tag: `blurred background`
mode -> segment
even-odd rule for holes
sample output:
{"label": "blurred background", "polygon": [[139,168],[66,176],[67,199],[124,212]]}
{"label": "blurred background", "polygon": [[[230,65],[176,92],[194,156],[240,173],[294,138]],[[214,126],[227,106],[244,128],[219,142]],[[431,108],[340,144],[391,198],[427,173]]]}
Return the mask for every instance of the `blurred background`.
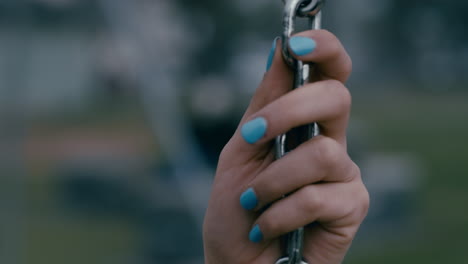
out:
{"label": "blurred background", "polygon": [[[230,137],[264,72],[271,41],[281,33],[282,2],[278,0],[196,1],[168,0],[0,0],[0,263],[12,264],[111,263],[203,263],[201,224],[219,151]],[[466,33],[468,2],[460,0],[443,1],[363,0],[348,1],[330,0],[324,9],[324,26],[341,39],[354,61],[354,73],[348,85],[355,99],[349,135],[350,155],[361,166],[364,179],[371,193],[371,209],[345,263],[468,263],[468,211],[468,163],[467,123],[468,105],[468,37]]]}

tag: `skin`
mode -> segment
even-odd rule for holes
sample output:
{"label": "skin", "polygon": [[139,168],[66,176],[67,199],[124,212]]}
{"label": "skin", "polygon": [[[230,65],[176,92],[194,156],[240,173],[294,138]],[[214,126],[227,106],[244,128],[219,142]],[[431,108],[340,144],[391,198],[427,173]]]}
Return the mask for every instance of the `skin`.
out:
{"label": "skin", "polygon": [[[352,67],[351,60],[339,40],[329,32],[324,30],[305,31],[297,35],[312,38],[318,45],[312,53],[296,58],[315,64],[311,71],[314,80],[303,87],[290,91],[293,78],[291,70],[283,61],[278,40],[273,63],[256,92],[236,132],[221,153],[203,229],[206,264],[248,264],[274,264],[283,254],[280,237],[302,226],[306,226],[304,244],[304,258],[308,263],[321,264],[336,264],[342,262],[360,225],[367,213],[369,205],[369,195],[361,179],[360,170],[347,154],[346,133],[351,105],[351,94],[344,84],[350,75]],[[318,122],[322,134],[302,144],[280,160],[275,161],[273,143],[275,137],[292,129],[313,122]],[[258,117],[266,118],[268,124],[265,136],[254,144],[249,144],[242,138],[240,130],[243,124]],[[243,209],[239,201],[240,195],[249,188],[253,189],[259,200],[258,207],[250,211]],[[250,242],[248,234],[257,223],[263,234],[263,240],[259,243]],[[282,199],[285,194],[290,195]]]}

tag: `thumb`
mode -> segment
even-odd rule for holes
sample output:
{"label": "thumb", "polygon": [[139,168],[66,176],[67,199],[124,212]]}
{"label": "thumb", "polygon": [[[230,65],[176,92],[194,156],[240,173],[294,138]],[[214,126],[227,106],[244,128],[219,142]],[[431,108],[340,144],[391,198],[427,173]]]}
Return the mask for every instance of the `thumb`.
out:
{"label": "thumb", "polygon": [[285,94],[292,89],[293,81],[293,75],[291,70],[285,63],[282,56],[281,47],[281,38],[277,37],[273,42],[267,63],[267,70],[261,83],[255,93],[244,115],[241,124],[252,115],[273,101]]}
{"label": "thumb", "polygon": [[262,81],[254,94],[248,107],[245,112],[235,133],[224,149],[224,154],[243,153],[241,160],[250,160],[252,156],[256,154],[263,145],[254,145],[242,136],[241,130],[245,124],[254,119],[253,115],[266,106],[291,90],[293,83],[293,73],[285,63],[282,56],[281,47],[281,38],[277,37],[273,42],[267,62],[267,71],[264,76]]}

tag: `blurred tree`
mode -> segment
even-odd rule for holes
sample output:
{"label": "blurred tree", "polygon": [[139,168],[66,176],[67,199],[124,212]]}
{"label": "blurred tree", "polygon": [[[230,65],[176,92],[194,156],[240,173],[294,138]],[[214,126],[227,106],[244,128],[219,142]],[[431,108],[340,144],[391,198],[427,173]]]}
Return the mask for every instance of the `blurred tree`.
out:
{"label": "blurred tree", "polygon": [[468,2],[457,0],[448,2],[440,0],[426,1],[420,0],[408,1],[400,0],[386,1],[382,0],[379,2],[385,5],[384,12],[369,25],[372,29],[368,32],[372,35],[372,42],[367,45],[375,56],[374,65],[378,71],[384,72],[383,77],[387,80],[398,79],[398,83],[415,84],[423,84],[414,86],[413,89],[424,88],[429,86],[442,84],[456,86],[451,88],[462,88],[461,82],[465,84],[468,80],[464,70],[468,65],[459,61],[466,61],[468,55],[466,50],[467,36],[464,31],[468,21],[465,15],[468,10]]}
{"label": "blurred tree", "polygon": [[[426,1],[380,0],[376,1],[358,0],[352,2],[328,1],[325,11],[325,26],[341,36],[344,31],[353,32],[342,38],[349,50],[362,50],[354,55],[357,63],[356,80],[365,83],[373,79],[369,85],[375,90],[374,83],[399,83],[398,87],[390,85],[392,90],[410,87],[414,89],[430,89],[444,83],[454,89],[463,87],[462,83],[468,82],[468,78],[464,72],[467,65],[468,52],[466,46],[467,36],[464,32],[468,21],[465,15],[468,10],[468,2],[459,0],[447,1],[438,0]],[[176,4],[182,12],[194,22],[194,27],[204,43],[189,63],[193,75],[220,74],[226,72],[226,62],[236,56],[235,47],[243,37],[249,34],[258,36],[266,41],[281,32],[281,1],[258,1],[254,3],[246,1],[224,2],[210,0],[192,1],[177,0]],[[361,40],[350,40],[357,35]],[[361,64],[361,56],[367,57]],[[360,75],[359,68],[366,70]],[[365,23],[355,23],[360,21]]]}
{"label": "blurred tree", "polygon": [[[197,36],[201,39],[204,44],[189,63],[195,67],[189,67],[195,70],[191,74],[198,75],[203,75],[216,73],[221,74],[226,72],[226,62],[231,60],[235,53],[236,45],[241,36],[249,33],[261,36],[269,41],[280,32],[281,26],[280,12],[281,0],[273,4],[269,1],[258,1],[264,4],[254,4],[247,1],[239,1],[245,4],[244,8],[239,8],[239,3],[210,0],[190,1],[182,0],[178,0],[174,3],[179,6],[178,8],[185,17],[189,17],[189,21],[193,22],[192,26],[197,32]],[[256,7],[249,10],[249,6]]]}

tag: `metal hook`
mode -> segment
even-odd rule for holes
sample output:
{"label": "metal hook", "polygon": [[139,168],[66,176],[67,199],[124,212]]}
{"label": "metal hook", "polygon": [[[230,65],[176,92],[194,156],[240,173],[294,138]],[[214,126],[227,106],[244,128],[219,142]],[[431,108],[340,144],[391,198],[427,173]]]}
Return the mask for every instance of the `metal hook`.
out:
{"label": "metal hook", "polygon": [[[297,15],[301,17],[312,16],[316,15],[321,9],[325,1],[326,0],[305,0],[300,3],[300,4]],[[283,0],[283,2],[286,6],[286,0]]]}
{"label": "metal hook", "polygon": [[308,17],[311,29],[321,29],[321,9],[325,2],[325,0],[283,0],[285,6],[283,16],[283,25],[282,44],[282,48],[283,56],[285,60],[289,66],[294,68],[296,65],[295,60],[290,54],[288,48],[288,41],[294,32],[296,24],[296,17]]}

